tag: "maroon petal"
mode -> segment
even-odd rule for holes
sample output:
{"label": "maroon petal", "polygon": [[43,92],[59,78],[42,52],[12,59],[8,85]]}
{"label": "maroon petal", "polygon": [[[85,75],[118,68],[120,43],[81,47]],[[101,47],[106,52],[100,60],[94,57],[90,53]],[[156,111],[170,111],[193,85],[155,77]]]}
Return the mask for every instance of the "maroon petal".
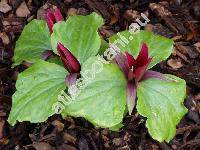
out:
{"label": "maroon petal", "polygon": [[143,42],[142,47],[138,56],[136,60],[136,67],[142,66],[148,63],[148,56],[149,58],[148,53],[148,48],[146,44],[144,43]]}
{"label": "maroon petal", "polygon": [[127,85],[127,96],[126,101],[127,99],[127,105],[129,113],[130,116],[132,112],[134,107],[135,107],[136,93],[136,89],[137,89],[135,84],[132,82],[128,82]]}
{"label": "maroon petal", "polygon": [[78,78],[78,74],[76,73],[72,73],[74,74],[69,74],[66,78],[66,82],[68,86],[69,87],[76,84],[77,78]]}
{"label": "maroon petal", "polygon": [[45,14],[45,19],[47,23],[50,33],[54,32],[53,31],[53,26],[56,21],[55,17],[53,13],[50,9],[48,9],[46,15]]}
{"label": "maroon petal", "polygon": [[133,67],[135,63],[135,60],[133,56],[127,52],[125,52],[127,58],[128,64],[131,69],[132,65]]}
{"label": "maroon petal", "polygon": [[81,69],[80,63],[79,62],[73,54],[66,48],[60,43],[58,43],[57,48],[58,52],[60,55],[62,61],[66,69],[71,73],[79,73]]}
{"label": "maroon petal", "polygon": [[61,13],[60,9],[56,9],[54,12],[54,14],[56,22],[63,21],[64,19]]}
{"label": "maroon petal", "polygon": [[155,71],[151,71],[149,70],[147,71],[146,71],[142,79],[142,80],[146,80],[152,78],[156,78],[160,80],[166,80],[165,76],[161,73]]}
{"label": "maroon petal", "polygon": [[135,69],[134,73],[135,79],[136,84],[141,80],[147,68],[147,66],[143,66],[141,67],[137,67],[139,68]]}
{"label": "maroon petal", "polygon": [[135,80],[136,84],[141,80],[146,71],[149,64],[151,60],[151,58],[149,58],[147,63],[144,65],[135,69],[134,72]]}
{"label": "maroon petal", "polygon": [[120,68],[124,73],[126,77],[128,77],[129,69],[129,67],[126,56],[122,53],[118,53],[115,57],[115,60]]}

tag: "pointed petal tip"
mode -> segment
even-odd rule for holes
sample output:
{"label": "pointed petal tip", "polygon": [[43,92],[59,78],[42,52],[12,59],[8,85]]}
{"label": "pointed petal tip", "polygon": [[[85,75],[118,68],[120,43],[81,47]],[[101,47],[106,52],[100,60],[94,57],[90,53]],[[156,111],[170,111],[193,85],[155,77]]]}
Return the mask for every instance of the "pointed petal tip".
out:
{"label": "pointed petal tip", "polygon": [[136,59],[136,65],[137,67],[142,66],[148,63],[149,54],[148,53],[148,48],[146,43],[142,43],[142,46],[138,56]]}
{"label": "pointed petal tip", "polygon": [[62,51],[65,47],[60,43],[57,43],[57,49],[59,54],[61,55]]}
{"label": "pointed petal tip", "polygon": [[53,31],[53,26],[56,20],[55,19],[53,12],[49,9],[47,11],[46,10],[45,19],[47,23],[50,33],[54,32]]}
{"label": "pointed petal tip", "polygon": [[146,43],[144,42],[142,42],[142,48],[144,48],[148,49],[148,47]]}
{"label": "pointed petal tip", "polygon": [[65,51],[69,51],[64,45],[59,42],[57,44],[57,50],[60,51],[64,52]]}
{"label": "pointed petal tip", "polygon": [[57,7],[55,11],[50,10],[52,9],[47,9],[45,16],[45,19],[47,23],[50,33],[54,32],[53,31],[53,25],[57,22],[64,20],[64,19],[59,9]]}
{"label": "pointed petal tip", "polygon": [[129,67],[131,67],[135,65],[135,60],[133,56],[129,53],[126,51],[125,54],[126,55]]}
{"label": "pointed petal tip", "polygon": [[63,21],[64,19],[60,10],[61,9],[56,8],[54,12],[54,14],[56,22]]}
{"label": "pointed petal tip", "polygon": [[143,42],[142,45],[141,50],[142,54],[146,56],[146,54],[148,58],[148,48],[147,44]]}
{"label": "pointed petal tip", "polygon": [[47,9],[46,11],[46,15],[53,15],[53,11],[52,13],[51,9]]}
{"label": "pointed petal tip", "polygon": [[64,47],[59,41],[57,44],[57,48]]}

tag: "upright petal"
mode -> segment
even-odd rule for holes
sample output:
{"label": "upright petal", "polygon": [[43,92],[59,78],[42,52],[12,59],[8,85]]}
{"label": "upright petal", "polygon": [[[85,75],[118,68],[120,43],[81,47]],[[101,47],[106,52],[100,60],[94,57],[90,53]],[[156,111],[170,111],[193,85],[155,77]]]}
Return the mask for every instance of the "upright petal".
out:
{"label": "upright petal", "polygon": [[127,59],[129,67],[130,69],[133,65],[134,67],[135,61],[135,60],[133,56],[127,52],[125,52]]}
{"label": "upright petal", "polygon": [[148,48],[146,44],[144,43],[142,43],[142,46],[138,56],[136,60],[136,65],[135,63],[136,67],[142,66],[148,63],[148,56],[149,58],[148,52]]}
{"label": "upright petal", "polygon": [[45,14],[45,19],[47,23],[50,33],[54,32],[53,31],[53,26],[56,21],[55,17],[53,13],[50,9],[48,9],[46,15]]}
{"label": "upright petal", "polygon": [[73,54],[66,48],[60,43],[58,43],[57,48],[58,52],[60,55],[62,61],[66,69],[71,73],[79,73],[81,69],[81,66],[79,62]]}
{"label": "upright petal", "polygon": [[134,71],[135,80],[136,84],[141,80],[146,71],[149,64],[151,60],[151,58],[149,58],[147,62],[147,63],[142,66],[137,67]]}
{"label": "upright petal", "polygon": [[54,12],[54,14],[56,22],[63,21],[64,19],[61,13],[60,9],[57,8]]}

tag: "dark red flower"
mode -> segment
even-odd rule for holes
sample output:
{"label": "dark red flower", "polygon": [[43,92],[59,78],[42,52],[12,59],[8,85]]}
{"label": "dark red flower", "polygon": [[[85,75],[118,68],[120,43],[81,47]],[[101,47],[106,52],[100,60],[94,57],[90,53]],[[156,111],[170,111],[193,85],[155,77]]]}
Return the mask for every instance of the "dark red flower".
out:
{"label": "dark red flower", "polygon": [[147,71],[148,66],[152,59],[151,57],[150,59],[148,52],[148,48],[146,44],[144,43],[143,42],[142,47],[137,58],[135,59],[132,55],[127,52],[124,53],[126,54],[121,53],[117,54],[115,58],[116,62],[120,68],[124,73],[127,79],[127,104],[129,112],[130,115],[135,105],[136,94],[138,83],[139,81],[144,80],[151,78],[157,78],[161,80],[164,80],[164,76],[161,73],[153,71]]}
{"label": "dark red flower", "polygon": [[69,71],[70,74],[76,73],[80,73],[81,69],[81,66],[79,62],[75,56],[66,48],[60,43],[58,43],[57,48],[58,52],[63,63],[65,68]]}
{"label": "dark red flower", "polygon": [[121,69],[122,69],[124,73],[127,78],[128,81],[135,81],[136,84],[141,80],[152,58],[149,57],[148,52],[148,48],[146,44],[144,43],[143,42],[141,50],[137,58],[135,59],[132,55],[127,52],[125,52],[125,55],[121,53],[119,54],[115,57],[116,61]]}
{"label": "dark red flower", "polygon": [[152,58],[149,58],[148,52],[148,48],[146,44],[144,43],[143,42],[141,50],[137,58],[135,60],[134,57],[127,52],[126,51],[126,55],[128,62],[129,69],[128,80],[130,81],[134,79],[137,84],[142,78]]}
{"label": "dark red flower", "polygon": [[64,20],[62,15],[59,9],[55,9],[55,11],[50,11],[52,10],[48,9],[45,17],[47,23],[50,33],[54,32],[53,31],[53,26],[56,22],[63,21]]}

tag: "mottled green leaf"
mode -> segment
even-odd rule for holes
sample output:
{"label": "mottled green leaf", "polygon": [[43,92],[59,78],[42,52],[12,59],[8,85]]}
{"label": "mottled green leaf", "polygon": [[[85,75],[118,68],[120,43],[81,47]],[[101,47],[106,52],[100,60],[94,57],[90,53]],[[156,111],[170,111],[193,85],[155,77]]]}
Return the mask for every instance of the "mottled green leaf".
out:
{"label": "mottled green leaf", "polygon": [[[95,125],[102,127],[112,127],[121,123],[123,118],[124,113],[126,104],[126,80],[123,74],[117,66],[113,64],[104,64],[101,71],[100,67],[96,67],[96,72],[100,73],[95,73],[94,78],[89,80],[88,79],[89,83],[85,82],[87,86],[81,90],[79,95],[67,106],[62,114],[64,116],[68,115],[78,117],[84,117]],[[93,72],[94,70],[92,66],[96,62],[97,58],[95,57],[89,59],[84,65],[82,69],[82,76],[87,69],[89,72]]]}
{"label": "mottled green leaf", "polygon": [[29,121],[33,123],[41,122],[46,121],[46,119],[50,116],[54,114],[54,110],[52,109],[53,103],[57,102],[57,98],[60,92],[66,88],[65,83],[64,83],[67,72],[64,68],[58,65],[40,60],[40,61],[36,62],[33,66],[23,72],[19,74],[18,79],[16,85],[16,91],[12,98],[13,98],[13,102],[11,111],[8,120],[9,123],[13,125],[18,121]]}
{"label": "mottled green leaf", "polygon": [[137,56],[141,48],[142,41],[143,42],[147,43],[149,49],[149,53],[152,58],[153,56],[153,58],[149,66],[149,68],[153,67],[153,66],[169,57],[172,52],[173,48],[173,40],[157,35],[151,32],[141,30],[140,32],[132,34],[129,33],[131,32],[125,31],[121,32],[116,35],[112,36],[109,40],[111,44],[115,44],[121,51],[127,51],[133,55],[135,57]]}
{"label": "mottled green leaf", "polygon": [[138,112],[143,116],[148,118],[147,119],[146,125],[150,134],[154,139],[160,141],[158,142],[163,142],[164,140],[168,142],[174,137],[176,130],[176,126],[180,121],[182,117],[186,114],[187,110],[183,105],[184,99],[186,95],[186,85],[185,81],[177,77],[170,75],[166,75],[167,81],[162,81],[154,78],[150,79],[140,82],[138,87],[137,94],[138,98],[137,107]]}
{"label": "mottled green leaf", "polygon": [[24,60],[32,63],[36,62],[39,59],[41,59],[42,52],[43,52],[46,50],[51,50],[52,48],[51,49],[50,35],[46,22],[42,20],[33,20],[27,25],[25,27],[17,42],[16,41],[16,46],[14,52],[15,53],[13,59],[14,62],[13,67],[18,65]]}
{"label": "mottled green leaf", "polygon": [[51,41],[54,52],[57,53],[57,48],[56,50],[57,44],[59,41],[61,43],[70,50],[78,59],[81,63],[82,63],[88,59],[89,57],[94,56],[97,54],[101,44],[101,39],[97,32],[99,27],[103,24],[103,20],[102,17],[95,13],[93,13],[87,16],[79,16],[81,15],[74,16],[70,16],[67,20],[66,22],[60,22],[54,25],[53,32],[53,33],[51,37]]}

